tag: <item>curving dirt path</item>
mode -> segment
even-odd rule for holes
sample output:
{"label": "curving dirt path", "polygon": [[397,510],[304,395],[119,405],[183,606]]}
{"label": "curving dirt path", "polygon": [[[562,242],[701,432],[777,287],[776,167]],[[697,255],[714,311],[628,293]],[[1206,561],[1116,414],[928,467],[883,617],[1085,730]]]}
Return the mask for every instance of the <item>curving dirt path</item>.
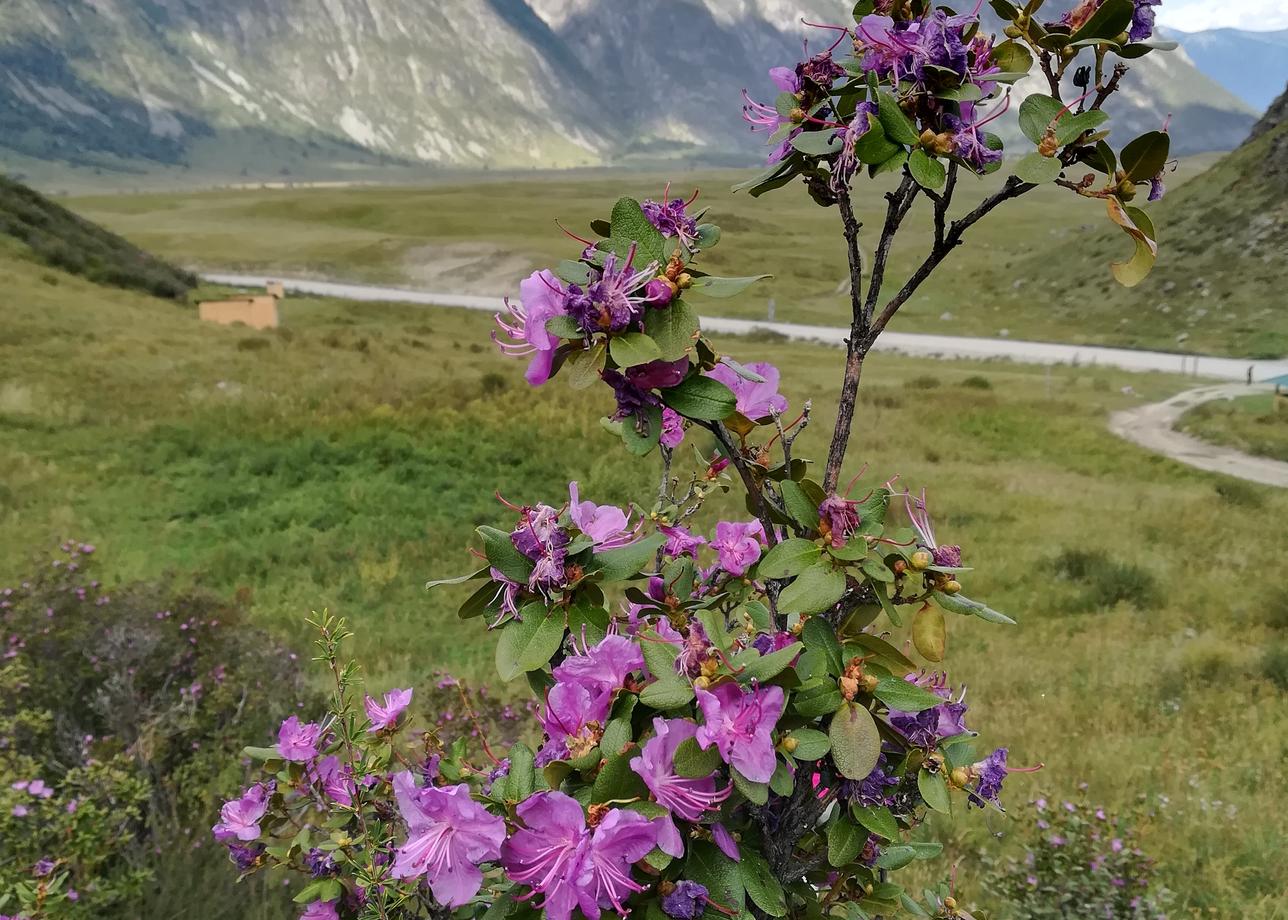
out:
{"label": "curving dirt path", "polygon": [[1223,384],[1186,391],[1164,401],[1113,413],[1109,421],[1109,429],[1115,434],[1144,448],[1205,471],[1216,472],[1272,486],[1288,488],[1288,463],[1254,456],[1226,447],[1203,441],[1178,431],[1173,427],[1182,414],[1200,403],[1249,395],[1269,388],[1253,385]]}

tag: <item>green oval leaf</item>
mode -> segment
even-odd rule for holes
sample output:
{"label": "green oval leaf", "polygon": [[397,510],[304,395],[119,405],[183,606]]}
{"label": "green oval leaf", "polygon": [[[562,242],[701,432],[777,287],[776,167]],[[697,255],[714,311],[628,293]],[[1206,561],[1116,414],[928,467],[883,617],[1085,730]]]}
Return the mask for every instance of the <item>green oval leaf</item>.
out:
{"label": "green oval leaf", "polygon": [[825,560],[803,571],[779,595],[778,606],[780,613],[819,613],[832,607],[843,595],[846,589],[846,576]]}
{"label": "green oval leaf", "polygon": [[660,391],[660,396],[665,404],[683,416],[698,421],[719,421],[727,417],[735,410],[736,400],[732,391],[721,382],[702,375],[693,375],[674,387]]}
{"label": "green oval leaf", "polygon": [[918,789],[923,799],[930,808],[944,814],[951,814],[951,801],[946,782],[942,773],[931,773],[921,768],[918,772],[917,779]]}
{"label": "green oval leaf", "polygon": [[1018,120],[1021,131],[1027,139],[1036,144],[1040,143],[1047,129],[1062,109],[1062,104],[1051,96],[1040,94],[1034,94],[1025,98],[1020,106]]}
{"label": "green oval leaf", "polygon": [[892,710],[914,713],[939,706],[946,701],[942,698],[901,678],[891,676],[881,679],[872,694]]}
{"label": "green oval leaf", "polygon": [[908,169],[914,180],[924,188],[936,190],[944,186],[946,179],[946,171],[944,165],[938,160],[929,156],[923,149],[919,148],[912,151],[908,160]]}
{"label": "green oval leaf", "polygon": [[755,283],[773,277],[769,273],[755,276],[733,277],[702,276],[693,278],[687,290],[696,291],[710,297],[719,298],[725,298],[737,295]]}
{"label": "green oval leaf", "polygon": [[562,612],[548,612],[540,602],[526,605],[521,612],[522,619],[513,621],[504,627],[496,648],[495,660],[498,673],[504,681],[512,680],[528,671],[536,670],[546,665],[559,647],[564,637],[565,631]]}
{"label": "green oval leaf", "polygon": [[833,760],[842,776],[852,780],[863,780],[870,774],[877,764],[880,753],[881,739],[873,717],[867,709],[852,702],[846,702],[832,717],[828,732]]}
{"label": "green oval leaf", "polygon": [[818,561],[821,555],[820,547],[813,542],[802,538],[791,538],[777,544],[767,552],[758,565],[758,573],[761,577],[775,579],[797,575]]}
{"label": "green oval leaf", "polygon": [[618,366],[624,369],[650,363],[662,357],[662,352],[657,342],[642,332],[629,332],[613,336],[610,340],[609,353]]}
{"label": "green oval leaf", "polygon": [[1012,172],[1015,176],[1025,182],[1038,185],[1054,181],[1060,174],[1063,168],[1059,160],[1053,157],[1046,157],[1034,151],[1027,154],[1016,163]]}

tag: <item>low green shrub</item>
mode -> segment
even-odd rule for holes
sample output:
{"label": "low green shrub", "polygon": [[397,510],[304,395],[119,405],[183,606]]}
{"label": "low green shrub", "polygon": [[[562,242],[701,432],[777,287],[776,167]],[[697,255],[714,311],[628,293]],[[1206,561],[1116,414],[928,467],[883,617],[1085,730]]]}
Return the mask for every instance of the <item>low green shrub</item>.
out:
{"label": "low green shrub", "polygon": [[1076,612],[1111,608],[1121,602],[1138,609],[1154,607],[1159,602],[1159,591],[1156,579],[1151,573],[1132,563],[1114,559],[1102,550],[1066,549],[1053,560],[1052,567],[1057,576],[1073,583],[1077,589],[1075,595],[1067,601],[1066,608]]}

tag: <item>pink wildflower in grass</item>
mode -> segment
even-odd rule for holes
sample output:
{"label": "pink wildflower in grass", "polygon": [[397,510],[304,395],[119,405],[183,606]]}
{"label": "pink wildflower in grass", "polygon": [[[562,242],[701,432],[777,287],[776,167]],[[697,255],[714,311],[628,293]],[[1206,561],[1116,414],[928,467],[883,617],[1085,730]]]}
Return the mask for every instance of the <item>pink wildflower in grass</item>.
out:
{"label": "pink wildflower in grass", "polygon": [[696,690],[698,703],[705,721],[695,734],[696,741],[703,750],[715,744],[723,760],[752,782],[767,782],[773,774],[776,764],[772,733],[783,711],[785,693],[779,686],[757,687],[745,690],[733,682],[720,685],[710,691],[700,688]]}
{"label": "pink wildflower in grass", "polygon": [[471,799],[468,783],[445,787],[431,786],[417,787],[412,772],[404,771],[393,776],[395,796],[401,814],[408,826],[408,839],[397,849],[391,874],[396,878],[407,879],[425,876],[436,900],[445,907],[458,907],[468,902],[480,889],[483,876],[478,864],[499,858],[506,833],[505,822]]}
{"label": "pink wildflower in grass", "polygon": [[373,697],[367,695],[364,700],[364,708],[371,723],[367,731],[378,732],[395,727],[401,715],[410,704],[413,694],[413,688],[394,689],[384,695],[383,704],[377,703]]}
{"label": "pink wildflower in grass", "polygon": [[630,761],[630,768],[641,777],[659,805],[667,809],[670,814],[657,819],[659,835],[658,847],[677,859],[684,853],[683,840],[674,822],[674,818],[692,822],[699,820],[705,812],[716,809],[732,792],[732,783],[719,790],[714,774],[698,778],[682,777],[676,772],[674,761],[676,751],[682,742],[697,735],[698,727],[691,721],[680,719],[666,720],[659,717],[653,720],[655,736],[642,746],[640,755]]}
{"label": "pink wildflower in grass", "polygon": [[221,807],[220,821],[211,829],[215,839],[220,842],[227,842],[235,839],[244,842],[255,840],[261,835],[260,822],[267,811],[269,791],[265,784],[255,784],[245,791],[241,797],[227,802]]}
{"label": "pink wildflower in grass", "polygon": [[303,763],[310,761],[318,756],[318,745],[321,739],[322,729],[318,723],[302,723],[297,716],[292,715],[283,722],[279,730],[277,749],[280,755],[287,761]]}
{"label": "pink wildflower in grass", "polygon": [[657,829],[648,819],[638,813],[615,808],[608,811],[593,829],[589,828],[581,804],[561,792],[543,792],[532,796],[517,807],[517,814],[525,826],[511,835],[502,848],[502,862],[511,880],[532,890],[525,898],[541,898],[534,906],[543,909],[551,920],[569,920],[577,907],[588,920],[599,920],[604,909],[611,909],[624,917],[628,912],[623,902],[632,894],[646,889],[631,878],[631,865],[646,856],[656,845]]}

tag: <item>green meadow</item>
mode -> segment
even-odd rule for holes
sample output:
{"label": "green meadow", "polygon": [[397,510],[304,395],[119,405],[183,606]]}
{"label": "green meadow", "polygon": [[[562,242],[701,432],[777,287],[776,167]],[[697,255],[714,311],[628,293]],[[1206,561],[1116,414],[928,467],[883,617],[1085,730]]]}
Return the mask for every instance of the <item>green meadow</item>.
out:
{"label": "green meadow", "polygon": [[[66,200],[70,207],[154,252],[189,266],[276,272],[409,285],[432,291],[508,294],[523,275],[576,253],[580,245],[562,235],[554,220],[581,236],[618,195],[660,198],[668,180],[674,194],[689,195],[696,188],[728,242],[703,255],[711,273],[734,275],[771,270],[776,276],[740,298],[717,303],[710,312],[749,318],[766,317],[771,298],[779,321],[834,325],[848,323],[845,258],[836,210],[817,207],[796,187],[755,199],[729,190],[748,173],[699,171],[666,175],[599,171],[405,186],[247,190],[120,195]],[[1084,288],[1093,303],[1112,289],[1108,261],[1130,255],[1129,240],[1109,226],[1103,205],[1047,185],[1000,209],[966,235],[972,258],[953,256],[903,309],[891,327],[897,330],[1175,349],[1178,328],[1192,336],[1187,347],[1202,351],[1242,353],[1246,336],[1237,328],[1187,326],[1179,313],[1108,312],[1056,302],[1070,284]],[[930,242],[929,202],[918,200],[892,252],[888,277],[892,284],[907,276],[922,259]],[[864,245],[869,256],[884,215],[888,176],[867,182],[856,207],[865,226]],[[964,213],[996,187],[997,177],[964,177],[959,183],[954,214]],[[1211,165],[1212,156],[1185,159],[1169,180],[1174,190]],[[1078,255],[1074,274],[1069,252],[1105,237],[1093,256]],[[1257,331],[1274,331],[1285,319],[1272,315]],[[1061,291],[1050,290],[1047,276],[1060,278]],[[1170,257],[1164,228],[1163,266]]]}
{"label": "green meadow", "polygon": [[[179,579],[243,601],[253,616],[304,650],[307,612],[326,607],[351,619],[367,675],[382,686],[421,681],[444,667],[476,682],[490,679],[492,642],[478,620],[460,624],[454,612],[466,589],[423,590],[425,580],[467,571],[473,527],[509,520],[493,492],[517,503],[565,498],[569,478],[598,503],[652,496],[659,461],[631,459],[599,425],[609,397],[553,384],[531,391],[516,364],[495,354],[485,313],[297,298],[284,302],[284,327],[270,333],[200,324],[191,308],[97,285],[29,262],[14,242],[0,241],[0,282],[6,291],[0,345],[0,581],[19,576],[31,558],[64,536],[94,542],[111,580]],[[1015,808],[1040,791],[1056,797],[1086,782],[1097,799],[1121,807],[1145,795],[1158,811],[1143,843],[1159,860],[1176,916],[1283,918],[1283,843],[1288,831],[1280,781],[1288,743],[1288,589],[1277,575],[1288,536],[1288,493],[1200,473],[1138,450],[1104,430],[1107,412],[1184,389],[1184,379],[1101,370],[929,362],[878,355],[869,361],[851,452],[851,473],[869,463],[869,483],[896,475],[911,488],[927,485],[940,537],[965,547],[968,592],[1017,617],[1018,628],[964,620],[949,623],[952,679],[969,683],[973,720],[987,743],[1009,744],[1013,763],[1046,762],[1038,777],[1012,776],[1007,793]],[[409,251],[447,239],[514,248],[540,261],[566,249],[544,216],[553,210],[580,227],[608,193],[608,184],[547,182],[398,190],[134,197],[78,203],[78,207],[164,254],[232,267],[269,265],[393,280]],[[835,320],[836,250],[819,239],[830,214],[802,210],[803,224],[739,198],[712,269],[742,275],[772,261],[785,276],[731,309],[750,316],[776,295],[781,319]],[[824,453],[841,352],[762,337],[718,342],[739,359],[777,362],[793,407],[813,399],[814,421],[798,443],[799,456]],[[943,832],[963,853],[1007,845],[1005,817],[974,812]],[[989,305],[954,304],[955,331],[985,331]],[[923,328],[943,307],[918,302],[902,327]],[[960,870],[963,891],[986,902],[967,855]],[[704,514],[737,513],[716,502]]]}
{"label": "green meadow", "polygon": [[1232,446],[1241,451],[1255,455],[1288,462],[1288,405],[1276,405],[1274,394],[1266,393],[1236,399],[1208,402],[1187,411],[1176,426],[1185,432],[1207,441]]}

